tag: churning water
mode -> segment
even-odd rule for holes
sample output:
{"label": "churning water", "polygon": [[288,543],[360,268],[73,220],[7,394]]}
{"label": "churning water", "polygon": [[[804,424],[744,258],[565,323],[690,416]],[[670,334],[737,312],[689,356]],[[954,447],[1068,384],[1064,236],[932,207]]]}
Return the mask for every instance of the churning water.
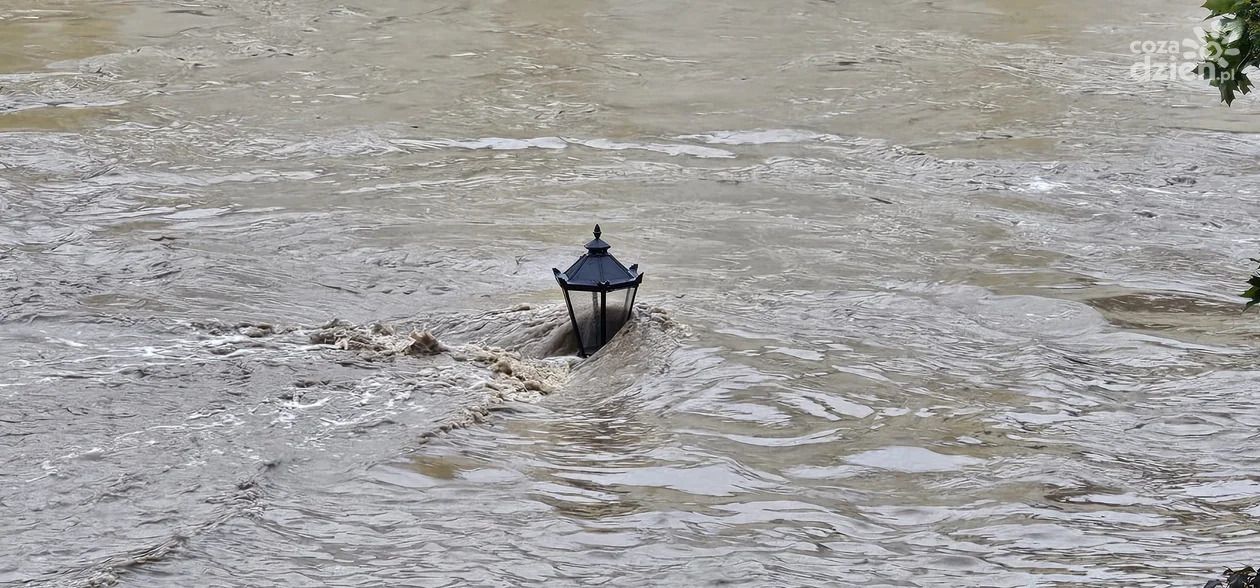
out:
{"label": "churning water", "polygon": [[[1223,566],[1253,561],[1260,543],[1257,317],[1241,315],[1237,292],[1260,245],[1255,106],[1222,107],[1202,82],[1132,80],[1133,41],[1185,39],[1202,13],[1188,0],[943,0],[728,2],[197,0],[3,0],[0,15],[0,584],[170,586],[845,586],[1178,586],[1200,582]],[[550,268],[568,264],[598,221],[617,256],[646,270],[637,318],[593,359],[575,360]]]}

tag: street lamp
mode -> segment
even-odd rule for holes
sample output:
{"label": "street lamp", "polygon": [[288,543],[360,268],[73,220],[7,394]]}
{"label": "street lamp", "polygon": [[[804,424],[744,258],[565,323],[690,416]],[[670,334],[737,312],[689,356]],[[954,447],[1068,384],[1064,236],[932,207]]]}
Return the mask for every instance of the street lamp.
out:
{"label": "street lamp", "polygon": [[[593,234],[595,238],[584,245],[588,251],[563,272],[553,267],[554,276],[563,291],[578,345],[578,352],[581,357],[588,357],[607,343],[630,318],[637,290],[643,278],[636,263],[627,268],[608,252],[610,245],[601,239],[601,228],[596,224]],[[583,293],[590,292],[590,305],[585,305]]]}

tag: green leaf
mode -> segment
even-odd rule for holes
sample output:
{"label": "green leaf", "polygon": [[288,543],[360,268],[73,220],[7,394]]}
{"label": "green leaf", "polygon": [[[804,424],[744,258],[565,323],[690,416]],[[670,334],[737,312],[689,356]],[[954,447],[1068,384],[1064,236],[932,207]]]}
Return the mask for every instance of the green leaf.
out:
{"label": "green leaf", "polygon": [[1233,46],[1243,37],[1246,31],[1246,23],[1243,19],[1227,17],[1221,20],[1219,41],[1226,46]]}
{"label": "green leaf", "polygon": [[1247,299],[1244,309],[1244,313],[1253,306],[1260,303],[1260,274],[1254,274],[1249,278],[1248,283],[1251,287],[1240,296]]}
{"label": "green leaf", "polygon": [[1236,84],[1240,92],[1244,94],[1250,93],[1252,87],[1252,83],[1247,75],[1239,72],[1236,82]]}
{"label": "green leaf", "polygon": [[1247,4],[1248,0],[1206,0],[1202,6],[1210,11],[1213,17],[1225,14],[1234,14],[1239,10],[1240,6]]}

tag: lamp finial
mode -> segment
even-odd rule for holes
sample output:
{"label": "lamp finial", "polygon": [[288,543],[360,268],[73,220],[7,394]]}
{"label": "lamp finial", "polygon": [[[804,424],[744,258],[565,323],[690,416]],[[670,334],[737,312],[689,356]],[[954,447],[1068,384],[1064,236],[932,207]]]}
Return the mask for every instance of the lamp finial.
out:
{"label": "lamp finial", "polygon": [[601,229],[599,225],[597,224],[594,229],[593,234],[596,239],[599,239],[601,235]]}

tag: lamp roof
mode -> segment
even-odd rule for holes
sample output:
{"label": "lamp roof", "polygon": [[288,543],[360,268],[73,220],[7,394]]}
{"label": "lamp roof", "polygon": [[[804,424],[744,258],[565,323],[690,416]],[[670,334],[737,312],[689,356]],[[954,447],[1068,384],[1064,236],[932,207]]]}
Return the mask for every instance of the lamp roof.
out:
{"label": "lamp roof", "polygon": [[610,245],[601,239],[601,229],[597,224],[593,232],[594,238],[584,245],[588,252],[577,259],[568,269],[563,272],[553,268],[557,280],[567,289],[589,291],[616,290],[638,285],[643,280],[636,263],[628,268],[608,252]]}

